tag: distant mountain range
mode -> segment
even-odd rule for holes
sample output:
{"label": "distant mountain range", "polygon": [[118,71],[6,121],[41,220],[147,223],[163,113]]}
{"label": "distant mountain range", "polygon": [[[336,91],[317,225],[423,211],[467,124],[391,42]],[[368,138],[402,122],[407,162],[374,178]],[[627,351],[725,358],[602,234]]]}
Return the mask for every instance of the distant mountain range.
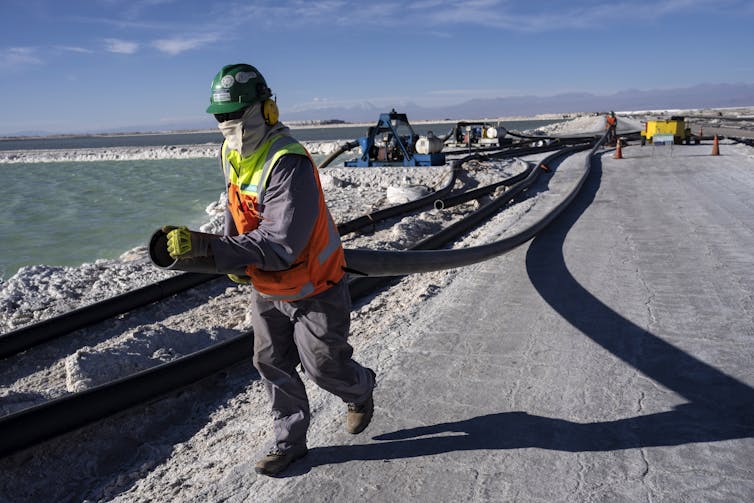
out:
{"label": "distant mountain range", "polygon": [[[598,112],[612,110],[643,110],[664,109],[719,108],[754,106],[754,84],[703,84],[685,88],[653,90],[627,90],[607,95],[598,95],[587,93],[571,93],[548,96],[517,96],[470,100],[457,105],[433,108],[424,107],[411,103],[395,106],[397,110],[407,114],[409,120],[436,120],[447,119],[490,118],[512,116],[531,116],[539,114],[556,114],[578,112]],[[323,108],[292,112],[283,110],[284,119],[288,121],[335,118],[350,122],[368,122],[377,119],[378,114],[389,110],[369,104],[360,104],[360,106]]]}
{"label": "distant mountain range", "polygon": [[[550,96],[516,96],[471,100],[455,105],[439,107],[425,107],[412,103],[400,103],[380,107],[366,101],[349,107],[333,107],[311,108],[304,110],[281,110],[281,118],[285,123],[316,121],[372,122],[377,120],[379,114],[394,108],[398,111],[407,114],[409,120],[475,119],[517,116],[532,116],[540,114],[563,114],[577,112],[591,112],[670,109],[693,109],[743,107],[754,106],[754,84],[702,84],[684,88],[645,90],[630,89],[607,95],[599,95],[587,93],[569,93]],[[196,120],[166,123],[134,125],[96,132],[103,133],[146,132],[215,129],[216,123],[207,115],[200,115]],[[46,133],[26,131],[15,135],[41,135]]]}

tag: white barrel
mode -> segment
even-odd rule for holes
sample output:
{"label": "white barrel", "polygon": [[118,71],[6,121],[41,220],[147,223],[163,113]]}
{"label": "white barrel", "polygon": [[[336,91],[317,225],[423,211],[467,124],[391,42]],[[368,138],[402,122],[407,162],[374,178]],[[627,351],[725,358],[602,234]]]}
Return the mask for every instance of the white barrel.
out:
{"label": "white barrel", "polygon": [[497,138],[497,129],[494,127],[486,127],[484,131],[484,137],[487,138],[492,139]]}
{"label": "white barrel", "polygon": [[420,154],[429,154],[441,152],[444,145],[443,140],[434,136],[420,136],[416,143],[416,152]]}

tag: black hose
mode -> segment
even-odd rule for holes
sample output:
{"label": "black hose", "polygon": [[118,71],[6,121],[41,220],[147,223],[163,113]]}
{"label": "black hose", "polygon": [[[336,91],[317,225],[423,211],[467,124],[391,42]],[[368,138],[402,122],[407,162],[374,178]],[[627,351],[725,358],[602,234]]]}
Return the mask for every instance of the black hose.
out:
{"label": "black hose", "polygon": [[343,236],[360,229],[386,219],[391,218],[400,214],[426,207],[432,206],[435,200],[443,197],[452,189],[456,182],[459,168],[463,161],[458,160],[451,163],[451,175],[445,185],[436,191],[429,194],[418,199],[376,211],[337,225],[338,230],[340,235]]}
{"label": "black hose", "polygon": [[459,193],[444,199],[440,198],[436,199],[434,203],[435,209],[447,209],[471,200],[478,199],[491,193],[501,186],[512,186],[525,179],[531,172],[533,167],[530,163],[523,172],[501,181],[481,187]]}
{"label": "black hose", "polygon": [[455,128],[451,128],[447,133],[446,135],[439,137],[443,142],[447,141],[453,134],[455,130]]}
{"label": "black hose", "polygon": [[[571,201],[580,188],[589,171],[591,157],[606,138],[606,133],[594,146],[587,157],[585,172],[574,189],[555,209],[533,225],[512,236],[490,244],[461,249],[439,250],[413,249],[406,251],[382,251],[358,249],[345,249],[348,267],[368,276],[398,276],[415,273],[428,272],[464,266],[489,259],[507,252],[529,240],[561,212]],[[481,210],[490,215],[514,195],[512,189],[502,198],[487,205]],[[459,227],[456,232],[448,232],[448,241],[462,232],[468,230],[468,225],[464,225],[463,229]],[[538,175],[540,170],[536,169],[529,175],[533,180],[520,182],[531,184]],[[557,153],[543,160],[541,164],[550,162],[564,153]],[[571,147],[560,152],[583,150],[583,147]],[[432,246],[438,246],[440,242],[435,242]]]}
{"label": "black hose", "polygon": [[170,391],[190,384],[251,356],[253,344],[251,334],[244,334],[175,360],[109,383],[43,403],[0,418],[0,457],[103,418],[137,404],[145,402]]}
{"label": "black hose", "polygon": [[318,168],[320,169],[324,168],[330,164],[334,160],[343,153],[354,148],[358,146],[359,144],[357,140],[353,140],[343,145],[337,149],[322,161]]}
{"label": "black hose", "polygon": [[[401,257],[409,257],[401,254],[431,253],[424,251],[418,251],[420,249],[426,249],[433,246],[438,247],[443,245],[452,240],[466,228],[466,218],[473,218],[473,216],[469,216],[454,224],[447,229],[442,231],[445,235],[445,239],[437,239],[432,237],[410,248],[417,251],[381,252],[372,252],[368,250],[345,250],[347,263],[350,259],[354,263],[358,263],[358,260],[364,260],[368,262],[369,258],[358,256],[361,252],[391,254],[394,259],[400,260]],[[362,296],[376,288],[383,286],[405,274],[400,274],[384,276],[365,276],[362,272],[361,276],[354,279],[350,282],[349,287],[353,296]],[[524,187],[520,185],[508,191],[505,195],[508,198],[521,192]],[[539,167],[549,162],[554,156],[549,156],[538,164]],[[534,169],[534,177],[538,175],[539,169]],[[433,270],[439,270],[440,268],[434,267]],[[531,173],[526,173],[527,179]],[[442,250],[445,252],[454,250]],[[395,261],[391,264],[395,267]],[[586,158],[590,159],[592,154]],[[364,268],[368,269],[369,265]],[[604,137],[600,142],[604,141]],[[439,257],[435,254],[435,258]]]}
{"label": "black hose", "polygon": [[30,348],[41,343],[81,328],[104,320],[108,318],[148,304],[157,299],[164,298],[179,292],[196,286],[218,277],[217,275],[201,273],[185,273],[100,301],[7,333],[0,335],[0,358],[4,358]]}

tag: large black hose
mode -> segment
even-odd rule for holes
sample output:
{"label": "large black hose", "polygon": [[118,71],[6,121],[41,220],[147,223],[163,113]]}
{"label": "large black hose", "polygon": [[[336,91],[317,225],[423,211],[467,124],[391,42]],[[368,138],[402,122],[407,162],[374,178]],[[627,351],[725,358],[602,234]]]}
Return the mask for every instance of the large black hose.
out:
{"label": "large black hose", "polygon": [[[439,250],[414,249],[406,251],[381,251],[358,249],[345,249],[346,260],[350,268],[368,276],[396,276],[454,268],[480,262],[505,253],[526,242],[553,220],[573,199],[580,189],[589,172],[591,157],[606,138],[606,133],[593,147],[585,162],[585,170],[576,186],[563,201],[544,217],[531,226],[507,238],[485,245],[461,249]],[[507,196],[491,203],[484,209],[485,213],[490,214],[498,209],[502,201],[507,202],[512,196]],[[582,147],[571,147],[560,152],[582,150]],[[530,175],[534,180],[538,175],[540,170],[534,169]],[[544,163],[563,154],[559,153],[547,158]]]}
{"label": "large black hose", "polygon": [[170,391],[190,384],[251,356],[253,344],[252,334],[248,333],[225,341],[172,361],[109,383],[43,403],[0,418],[0,457],[103,418],[137,404],[145,402]]}
{"label": "large black hose", "polygon": [[[453,268],[474,263],[501,254],[496,246],[491,248],[487,247],[478,247],[455,250],[425,251],[421,250],[397,251],[386,251],[345,249],[346,262],[349,269],[365,276],[394,276]],[[489,203],[462,221],[441,232],[442,236],[457,236],[467,231],[474,225],[496,212],[516,195],[534,182],[539,174],[539,169],[530,170],[526,178],[516,184],[504,195]],[[200,259],[173,259],[166,254],[162,230],[158,230],[150,242],[150,258],[159,267],[171,269],[239,274],[233,271],[217,271],[216,265],[211,257]],[[546,164],[557,158],[572,152],[585,149],[589,145],[569,147],[561,150],[545,158],[539,165]],[[513,247],[506,247],[503,251],[509,251]]]}
{"label": "large black hose", "polygon": [[[362,216],[337,226],[339,233],[344,235],[377,222],[406,212],[433,205],[451,190],[456,180],[458,170],[463,163],[475,159],[483,160],[489,158],[481,154],[472,154],[453,161],[450,180],[440,190],[424,197]],[[154,264],[161,268],[172,270],[179,270],[212,273],[244,275],[244,271],[218,271],[213,257],[206,257],[187,259],[174,259],[167,254],[166,247],[166,234],[159,228],[151,237],[149,245],[149,252],[150,258]],[[505,180],[489,186],[474,190],[473,197],[477,198],[494,190],[500,185],[510,183],[509,181]],[[210,234],[204,234],[209,239],[219,239],[223,236]],[[517,180],[520,175],[516,175],[513,179]],[[507,155],[499,152],[498,156]],[[452,203],[457,205],[457,200]]]}
{"label": "large black hose", "polygon": [[320,169],[324,168],[330,164],[334,160],[343,153],[354,148],[358,146],[358,141],[354,140],[343,145],[330,154],[328,157],[326,157],[318,167]]}
{"label": "large black hose", "polygon": [[474,189],[462,192],[446,198],[437,198],[434,203],[435,209],[447,209],[471,200],[478,199],[493,192],[498,188],[502,186],[512,186],[527,178],[534,167],[530,163],[523,172],[501,181]]}
{"label": "large black hose", "polygon": [[[244,268],[233,270],[222,271],[218,270],[215,260],[213,256],[208,256],[189,258],[183,258],[175,259],[168,254],[167,247],[167,232],[161,228],[155,231],[151,236],[148,248],[149,257],[154,264],[162,269],[175,270],[179,270],[191,272],[201,272],[209,274],[232,274],[243,277],[246,273]],[[223,238],[223,235],[196,232],[192,230],[196,234],[201,234],[206,240],[219,240]]]}
{"label": "large black hose", "polygon": [[77,309],[0,335],[0,359],[25,350],[46,341],[116,315],[148,304],[159,298],[164,298],[184,290],[201,284],[218,277],[217,275],[202,273],[184,273]]}

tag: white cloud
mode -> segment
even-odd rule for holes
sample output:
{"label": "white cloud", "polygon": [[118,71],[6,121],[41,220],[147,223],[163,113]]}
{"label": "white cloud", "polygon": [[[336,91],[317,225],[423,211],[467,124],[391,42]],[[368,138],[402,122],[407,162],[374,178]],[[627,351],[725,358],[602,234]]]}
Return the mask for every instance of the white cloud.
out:
{"label": "white cloud", "polygon": [[54,47],[57,49],[63,51],[79,53],[93,53],[93,51],[92,50],[81,47],[73,46],[63,46],[59,45]]}
{"label": "white cloud", "polygon": [[[711,6],[703,0],[658,0],[646,5],[628,1],[609,4],[593,1],[551,3],[544,8],[540,5],[534,10],[517,3],[503,0],[471,0],[463,3],[435,1],[433,7],[424,13],[426,19],[430,24],[444,25],[460,23],[517,31],[534,32],[542,32],[565,29],[588,29],[597,26],[609,26],[621,22],[630,22],[651,23],[661,17],[694,11],[703,11]],[[724,0],[735,4],[737,0]]]}
{"label": "white cloud", "polygon": [[214,43],[217,39],[217,35],[203,35],[191,38],[177,37],[170,39],[160,39],[153,42],[152,45],[159,50],[172,55],[176,55],[189,50],[195,49],[210,43]]}
{"label": "white cloud", "polygon": [[[610,26],[619,23],[651,23],[662,17],[691,12],[700,13],[718,8],[720,3],[731,9],[742,9],[746,3],[741,0],[718,0],[717,7],[706,0],[656,0],[650,4],[623,0],[610,4],[597,0],[581,0],[573,2],[549,1],[537,3],[516,2],[512,0],[421,0],[414,2],[403,2],[396,0],[376,0],[368,3],[338,0],[308,1],[261,1],[247,4],[233,4],[234,17],[228,22],[242,25],[252,20],[256,23],[263,21],[266,26],[278,26],[282,23],[289,27],[315,23],[321,24],[371,27],[380,26],[402,27],[409,26],[418,27],[437,36],[447,36],[447,29],[462,24],[522,32],[544,32],[566,29],[591,29],[597,26]],[[296,16],[289,16],[292,10]]]}
{"label": "white cloud", "polygon": [[31,47],[13,47],[2,50],[0,53],[0,68],[4,68],[8,69],[18,67],[30,65],[42,64],[43,62],[36,54],[36,49]]}
{"label": "white cloud", "polygon": [[106,49],[109,52],[124,54],[134,54],[139,48],[139,44],[135,42],[121,40],[119,39],[105,39]]}

